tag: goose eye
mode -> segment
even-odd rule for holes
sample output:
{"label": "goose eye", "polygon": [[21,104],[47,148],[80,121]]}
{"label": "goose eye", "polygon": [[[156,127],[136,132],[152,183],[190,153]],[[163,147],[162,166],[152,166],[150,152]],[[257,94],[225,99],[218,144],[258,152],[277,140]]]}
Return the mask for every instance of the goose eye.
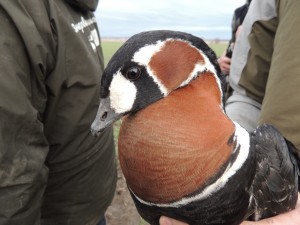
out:
{"label": "goose eye", "polygon": [[141,72],[140,68],[136,67],[132,67],[128,69],[126,73],[126,78],[130,80],[136,80],[140,77],[141,73]]}

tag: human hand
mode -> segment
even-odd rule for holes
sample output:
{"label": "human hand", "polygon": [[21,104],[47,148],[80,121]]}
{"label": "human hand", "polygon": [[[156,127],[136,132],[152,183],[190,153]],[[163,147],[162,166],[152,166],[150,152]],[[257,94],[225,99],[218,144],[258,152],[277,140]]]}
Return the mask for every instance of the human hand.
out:
{"label": "human hand", "polygon": [[160,225],[189,225],[183,222],[178,221],[174,219],[169,218],[164,216],[162,216],[159,221]]}
{"label": "human hand", "polygon": [[281,214],[277,216],[265,219],[255,222],[244,221],[241,225],[300,225],[300,195],[298,195],[298,201],[295,209],[289,212]]}
{"label": "human hand", "polygon": [[235,34],[235,38],[237,41],[237,37],[238,38],[240,34],[242,29],[242,25],[240,25],[237,29]]}
{"label": "human hand", "polygon": [[230,71],[230,69],[231,59],[226,56],[225,55],[224,53],[222,56],[218,58],[218,62],[221,70],[223,74],[224,74],[228,75]]}

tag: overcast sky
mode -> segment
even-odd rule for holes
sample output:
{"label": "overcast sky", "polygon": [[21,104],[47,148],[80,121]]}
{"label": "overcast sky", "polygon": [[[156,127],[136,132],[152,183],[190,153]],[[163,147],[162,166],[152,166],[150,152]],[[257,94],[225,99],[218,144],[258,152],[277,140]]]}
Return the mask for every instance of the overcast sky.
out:
{"label": "overcast sky", "polygon": [[178,30],[188,32],[203,38],[212,39],[218,38],[223,39],[230,39],[231,21],[234,9],[244,4],[247,0],[100,0],[97,10],[95,13],[102,37],[129,37],[134,34],[142,31],[158,29],[165,29]]}

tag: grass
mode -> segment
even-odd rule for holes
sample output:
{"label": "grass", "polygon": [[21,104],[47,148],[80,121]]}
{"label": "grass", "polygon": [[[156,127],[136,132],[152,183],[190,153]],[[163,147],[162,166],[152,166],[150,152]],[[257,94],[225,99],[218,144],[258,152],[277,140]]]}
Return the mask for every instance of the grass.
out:
{"label": "grass", "polygon": [[117,49],[121,47],[121,45],[125,42],[119,41],[104,41],[103,43],[102,41],[102,46],[104,57],[104,62],[106,66],[112,56],[117,50]]}
{"label": "grass", "polygon": [[[125,42],[121,41],[104,41],[103,40],[102,45],[104,56],[105,65],[107,65],[108,62],[112,56],[117,50],[117,49],[121,47],[121,45]],[[217,56],[220,56],[225,50],[227,46],[226,43],[222,42],[207,42],[210,47],[214,50]]]}
{"label": "grass", "polygon": [[215,51],[215,52],[218,57],[221,56],[227,47],[227,43],[221,42],[208,42],[208,44],[211,48],[211,49]]}

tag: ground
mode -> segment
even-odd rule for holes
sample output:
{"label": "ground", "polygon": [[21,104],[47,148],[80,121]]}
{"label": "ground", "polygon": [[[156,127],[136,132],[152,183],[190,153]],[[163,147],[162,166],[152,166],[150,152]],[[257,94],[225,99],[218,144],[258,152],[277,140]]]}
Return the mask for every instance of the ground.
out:
{"label": "ground", "polygon": [[113,201],[111,205],[108,209],[106,214],[107,224],[108,225],[147,225],[147,223],[142,220],[139,215],[135,207],[127,188],[125,180],[119,165],[118,166],[118,178],[116,192]]}

